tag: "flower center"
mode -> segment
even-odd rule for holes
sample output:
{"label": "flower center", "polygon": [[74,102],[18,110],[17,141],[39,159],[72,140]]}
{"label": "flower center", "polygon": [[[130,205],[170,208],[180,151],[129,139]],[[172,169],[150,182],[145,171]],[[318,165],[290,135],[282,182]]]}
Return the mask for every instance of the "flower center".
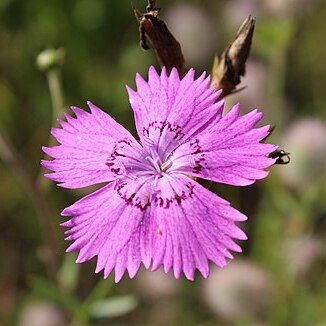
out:
{"label": "flower center", "polygon": [[166,172],[173,162],[169,154],[167,158],[165,154],[161,152],[159,147],[158,149],[152,139],[146,136],[144,136],[142,140],[144,150],[149,154],[144,158],[150,163],[150,164],[154,169],[157,174],[162,175],[162,173]]}
{"label": "flower center", "polygon": [[162,155],[159,155],[157,147],[152,140],[144,137],[142,146],[139,144],[131,141],[127,139],[123,139],[116,143],[112,152],[108,158],[106,164],[112,173],[116,175],[119,178],[127,177],[132,179],[144,176],[150,177],[151,176],[157,176],[161,177],[168,169],[172,164],[172,159],[162,159]]}
{"label": "flower center", "polygon": [[147,156],[146,159],[147,161],[151,163],[151,164],[154,168],[156,172],[160,175],[168,169],[172,164],[173,163],[171,159],[169,159],[163,163],[161,164],[159,164],[158,160],[153,159],[151,156]]}
{"label": "flower center", "polygon": [[110,171],[116,176],[115,185],[118,194],[127,204],[142,210],[153,204],[165,209],[169,208],[172,205],[179,205],[185,200],[191,197],[193,193],[192,190],[193,186],[188,182],[180,184],[171,172],[177,170],[177,165],[175,165],[176,159],[173,152],[161,151],[159,145],[148,137],[143,137],[142,144],[128,139],[122,139],[116,143],[112,151],[107,160],[106,164]]}

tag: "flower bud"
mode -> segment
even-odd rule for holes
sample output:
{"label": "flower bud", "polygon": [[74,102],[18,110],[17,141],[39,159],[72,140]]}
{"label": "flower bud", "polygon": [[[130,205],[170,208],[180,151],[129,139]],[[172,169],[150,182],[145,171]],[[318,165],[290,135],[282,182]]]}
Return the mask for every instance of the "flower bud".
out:
{"label": "flower bud", "polygon": [[37,58],[36,59],[36,64],[39,70],[44,71],[50,70],[51,69],[57,66],[61,66],[63,63],[65,55],[65,51],[62,47],[58,49],[46,49],[38,54]]}

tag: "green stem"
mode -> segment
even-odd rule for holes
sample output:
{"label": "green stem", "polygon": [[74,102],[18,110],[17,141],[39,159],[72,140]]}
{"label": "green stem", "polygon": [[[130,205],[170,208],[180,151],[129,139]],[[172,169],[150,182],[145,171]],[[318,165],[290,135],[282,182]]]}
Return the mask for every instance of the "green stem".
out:
{"label": "green stem", "polygon": [[64,104],[63,94],[61,85],[61,81],[58,68],[55,68],[48,70],[47,75],[48,84],[52,103],[53,109],[53,123],[56,118],[57,118],[61,116]]}
{"label": "green stem", "polygon": [[[64,105],[64,98],[61,84],[60,72],[58,68],[53,68],[48,70],[46,74],[47,78],[48,84],[52,105],[52,119],[51,126],[55,125],[56,119],[61,117],[63,113]],[[46,191],[50,183],[48,179],[44,178],[45,168],[41,167],[37,180],[37,185],[41,191]],[[49,147],[55,145],[55,140],[51,135],[47,143]],[[47,158],[46,154],[44,158]]]}
{"label": "green stem", "polygon": [[79,313],[74,316],[72,321],[71,322],[70,326],[83,326],[89,324],[87,323],[90,317],[90,313],[89,308],[93,302],[99,301],[106,297],[112,287],[113,283],[113,278],[109,278],[111,279],[100,279],[95,286],[88,296],[85,300],[82,306],[84,308],[80,309]]}

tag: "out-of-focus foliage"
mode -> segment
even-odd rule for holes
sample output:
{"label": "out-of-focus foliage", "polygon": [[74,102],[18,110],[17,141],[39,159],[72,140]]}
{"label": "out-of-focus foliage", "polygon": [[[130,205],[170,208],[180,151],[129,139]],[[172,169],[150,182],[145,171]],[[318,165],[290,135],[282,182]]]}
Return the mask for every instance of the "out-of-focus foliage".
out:
{"label": "out-of-focus foliage", "polygon": [[[84,190],[71,191],[57,190],[54,185],[46,184],[42,191],[50,210],[49,217],[55,226],[54,235],[60,245],[50,254],[43,235],[53,231],[42,229],[34,198],[15,166],[0,161],[0,324],[40,325],[91,324],[102,325],[113,324],[176,325],[250,325],[254,324],[293,325],[323,325],[326,321],[326,189],[326,135],[326,70],[325,57],[326,2],[316,0],[254,0],[185,1],[159,1],[163,16],[184,49],[187,66],[194,66],[198,71],[211,69],[214,51],[221,52],[235,34],[241,22],[250,14],[256,16],[257,22],[252,51],[245,78],[240,86],[248,86],[245,90],[228,98],[229,103],[241,101],[243,113],[253,107],[260,107],[266,114],[265,122],[278,125],[270,140],[280,144],[291,153],[292,164],[285,166],[272,167],[269,178],[250,187],[234,188],[217,185],[210,188],[227,199],[250,217],[246,227],[249,239],[244,245],[244,252],[233,261],[230,267],[220,270],[213,268],[211,277],[207,280],[196,279],[193,283],[182,280],[177,281],[160,271],[154,273],[141,271],[132,282],[126,277],[117,285],[94,274],[94,262],[76,265],[74,254],[64,254],[63,231],[56,226],[61,222],[60,211],[83,194]],[[56,72],[57,82],[61,80],[65,105],[86,106],[85,101],[90,100],[103,108],[130,130],[134,130],[132,114],[128,104],[125,84],[133,85],[135,72],[145,73],[150,64],[156,64],[154,53],[139,48],[138,27],[129,1],[81,0],[64,1],[16,0],[0,0],[0,130],[11,142],[32,180],[37,180],[40,169],[41,147],[48,142],[53,110],[46,73],[36,69],[36,57],[45,48],[63,48],[65,52],[64,64]],[[57,256],[59,263],[54,275],[50,272],[52,255]],[[133,5],[144,10],[146,1],[135,0]]]}

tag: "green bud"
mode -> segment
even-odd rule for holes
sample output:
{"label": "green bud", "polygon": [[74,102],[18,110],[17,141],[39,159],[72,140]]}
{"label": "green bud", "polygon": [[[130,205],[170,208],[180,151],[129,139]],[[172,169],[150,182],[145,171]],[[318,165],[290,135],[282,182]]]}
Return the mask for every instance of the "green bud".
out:
{"label": "green bud", "polygon": [[36,64],[39,70],[44,71],[46,71],[62,65],[64,60],[65,55],[65,51],[62,47],[58,49],[46,49],[39,53],[36,59]]}

